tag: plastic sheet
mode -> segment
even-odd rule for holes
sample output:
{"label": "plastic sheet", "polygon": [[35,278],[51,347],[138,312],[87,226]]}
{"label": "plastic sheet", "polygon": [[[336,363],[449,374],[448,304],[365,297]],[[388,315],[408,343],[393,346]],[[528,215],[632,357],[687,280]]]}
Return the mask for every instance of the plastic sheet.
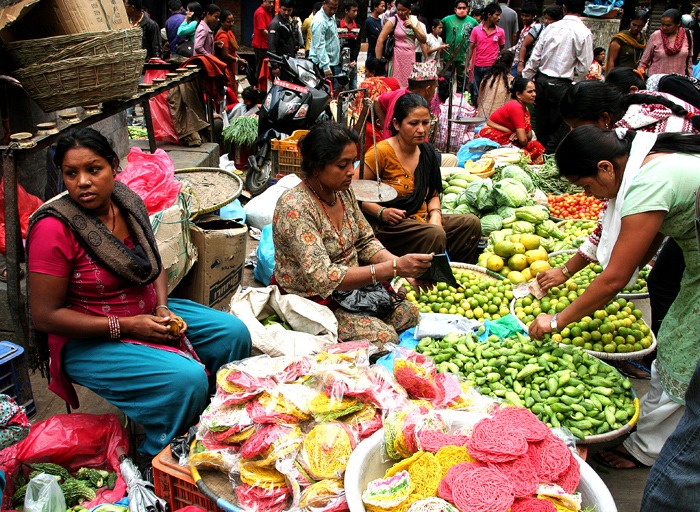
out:
{"label": "plastic sheet", "polygon": [[[26,238],[30,216],[43,204],[42,200],[26,191],[19,183],[17,186],[17,202],[19,210],[19,220],[22,239]],[[0,253],[6,254],[5,229],[5,212],[4,178],[0,182]]]}
{"label": "plastic sheet", "polygon": [[[168,90],[148,100],[151,111],[151,116],[153,120],[154,134],[156,140],[171,142],[177,144],[181,144],[175,130],[173,120],[167,100],[168,94]],[[165,78],[166,70],[162,69],[157,70],[149,69],[144,73],[144,83],[152,83],[153,79],[158,78]]]}
{"label": "plastic sheet", "polygon": [[175,168],[174,164],[166,152],[159,148],[153,154],[144,152],[139,147],[132,147],[127,157],[128,163],[124,171],[118,174],[116,179],[126,185],[139,195],[146,205],[149,215],[165,210],[175,204],[179,193],[182,187],[182,183],[175,179]]}

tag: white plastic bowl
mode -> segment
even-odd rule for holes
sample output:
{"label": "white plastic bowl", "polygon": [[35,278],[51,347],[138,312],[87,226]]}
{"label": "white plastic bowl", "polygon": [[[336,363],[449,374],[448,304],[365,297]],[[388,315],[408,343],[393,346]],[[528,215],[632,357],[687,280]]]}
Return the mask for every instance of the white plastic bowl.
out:
{"label": "white plastic bowl", "polygon": [[[370,481],[382,477],[387,469],[392,466],[394,461],[383,462],[382,445],[384,436],[383,428],[370,437],[359,443],[349,459],[344,479],[345,492],[350,512],[366,512],[361,497],[363,491]],[[610,492],[598,474],[582,459],[575,455],[580,465],[581,475],[578,491],[582,494],[582,507],[595,507],[595,512],[617,512],[617,508]],[[457,411],[440,411],[443,417],[454,425],[464,424],[464,415],[469,413]]]}

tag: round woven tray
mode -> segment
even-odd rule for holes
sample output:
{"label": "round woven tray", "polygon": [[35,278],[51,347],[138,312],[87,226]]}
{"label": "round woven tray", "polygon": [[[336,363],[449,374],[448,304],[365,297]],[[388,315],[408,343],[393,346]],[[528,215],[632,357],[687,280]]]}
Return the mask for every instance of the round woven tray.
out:
{"label": "round woven tray", "polygon": [[218,508],[227,512],[242,512],[242,509],[231,503],[230,500],[235,501],[235,494],[232,487],[231,482],[227,474],[221,471],[205,468],[200,472],[197,467],[190,465],[190,472],[195,485],[206,498],[215,503]]}
{"label": "round woven tray", "polygon": [[[643,299],[649,299],[649,292],[633,293],[618,293],[615,298],[623,298],[628,300]],[[556,256],[564,254],[574,254],[578,251],[575,249],[566,249],[568,250],[556,251],[548,254],[549,257]],[[651,266],[646,265],[647,268],[651,269]]]}
{"label": "round woven tray", "polygon": [[582,440],[577,440],[578,444],[583,444],[585,445],[601,443],[611,441],[620,437],[631,431],[637,422],[640,414],[640,403],[633,388],[630,389],[632,395],[635,408],[635,414],[627,424],[616,430],[601,434],[589,436],[586,437]]}
{"label": "round woven tray", "polygon": [[191,186],[193,193],[192,218],[215,211],[232,202],[239,197],[243,189],[243,182],[237,175],[223,169],[202,167],[204,168],[188,168],[176,170],[175,177],[182,181],[187,181]]}
{"label": "round woven tray", "polygon": [[[648,348],[638,351],[619,353],[610,353],[583,349],[589,354],[594,356],[602,360],[618,360],[622,361],[631,360],[638,360],[649,354],[655,350],[657,345],[657,341],[653,331],[649,330],[652,337],[652,343]],[[515,313],[514,306],[516,299],[514,298],[510,304],[510,311],[517,321],[527,332],[528,326],[517,317]]]}

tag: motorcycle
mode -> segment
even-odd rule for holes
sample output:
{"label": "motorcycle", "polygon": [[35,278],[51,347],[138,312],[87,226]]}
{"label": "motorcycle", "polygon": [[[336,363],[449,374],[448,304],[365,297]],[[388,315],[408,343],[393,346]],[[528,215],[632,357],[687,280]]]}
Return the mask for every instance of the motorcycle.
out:
{"label": "motorcycle", "polygon": [[271,145],[272,139],[281,139],[297,130],[310,128],[314,123],[333,118],[329,107],[333,94],[332,77],[342,84],[348,82],[347,75],[343,74],[327,78],[317,65],[306,59],[278,55],[268,52],[270,63],[279,65],[280,72],[264,101],[259,113],[258,138],[255,144],[255,154],[249,157],[245,185],[253,197],[267,189],[272,174]]}

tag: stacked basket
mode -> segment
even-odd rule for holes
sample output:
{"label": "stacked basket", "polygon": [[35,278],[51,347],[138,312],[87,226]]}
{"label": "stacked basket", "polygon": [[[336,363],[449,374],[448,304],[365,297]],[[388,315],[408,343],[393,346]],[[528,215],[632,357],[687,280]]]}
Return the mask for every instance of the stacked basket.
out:
{"label": "stacked basket", "polygon": [[14,42],[7,45],[7,49],[20,66],[14,73],[32,99],[46,112],[131,97],[136,93],[147,51],[141,49],[142,31],[139,27],[125,30],[85,33]]}

